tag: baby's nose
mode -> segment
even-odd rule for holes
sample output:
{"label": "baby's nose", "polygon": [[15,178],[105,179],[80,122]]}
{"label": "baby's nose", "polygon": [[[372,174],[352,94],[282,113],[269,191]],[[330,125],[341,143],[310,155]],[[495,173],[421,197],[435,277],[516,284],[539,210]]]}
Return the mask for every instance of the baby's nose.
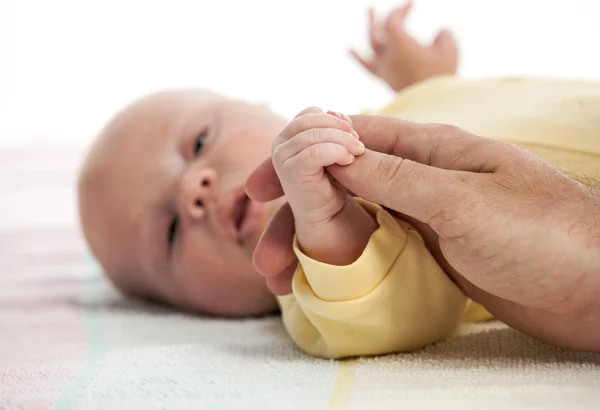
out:
{"label": "baby's nose", "polygon": [[182,179],[180,190],[180,205],[183,212],[193,219],[200,219],[205,217],[208,204],[214,201],[214,197],[216,178],[216,172],[209,168],[190,172]]}

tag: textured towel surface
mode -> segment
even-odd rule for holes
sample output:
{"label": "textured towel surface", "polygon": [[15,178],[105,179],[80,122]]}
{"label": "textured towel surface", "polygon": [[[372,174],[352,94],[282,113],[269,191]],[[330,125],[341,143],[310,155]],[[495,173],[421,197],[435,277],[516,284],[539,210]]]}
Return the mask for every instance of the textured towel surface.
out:
{"label": "textured towel surface", "polygon": [[80,150],[54,147],[47,150],[16,150],[0,152],[0,372],[0,409],[366,409],[396,408],[401,409],[596,409],[600,400],[600,355],[573,353],[540,343],[496,323],[465,326],[457,337],[414,353],[337,362],[311,358],[298,351],[288,338],[278,318],[240,321],[206,319],[159,307],[122,299],[109,287],[87,255],[75,223],[73,185]]}

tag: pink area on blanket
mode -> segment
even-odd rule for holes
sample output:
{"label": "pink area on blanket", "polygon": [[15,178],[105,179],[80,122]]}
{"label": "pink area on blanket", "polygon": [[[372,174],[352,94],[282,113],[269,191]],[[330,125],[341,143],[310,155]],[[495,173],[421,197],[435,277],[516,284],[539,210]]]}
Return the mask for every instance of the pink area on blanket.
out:
{"label": "pink area on blanket", "polygon": [[0,150],[0,299],[0,394],[0,408],[48,409],[53,407],[79,373],[89,353],[89,349],[83,312],[85,277],[90,267],[84,244],[76,224],[74,184],[82,152],[81,147],[69,148],[46,147]]}

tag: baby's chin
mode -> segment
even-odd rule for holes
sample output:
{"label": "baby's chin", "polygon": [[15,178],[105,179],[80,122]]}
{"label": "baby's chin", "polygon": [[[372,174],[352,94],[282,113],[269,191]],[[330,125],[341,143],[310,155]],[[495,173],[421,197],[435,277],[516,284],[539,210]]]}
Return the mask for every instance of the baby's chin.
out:
{"label": "baby's chin", "polygon": [[241,318],[258,317],[274,313],[278,311],[278,306],[276,298],[268,289],[265,282],[264,288],[259,289],[250,289],[242,295],[235,296],[231,295],[225,300],[220,301],[214,304],[209,304],[203,309],[201,309],[202,313],[217,317],[236,318]]}

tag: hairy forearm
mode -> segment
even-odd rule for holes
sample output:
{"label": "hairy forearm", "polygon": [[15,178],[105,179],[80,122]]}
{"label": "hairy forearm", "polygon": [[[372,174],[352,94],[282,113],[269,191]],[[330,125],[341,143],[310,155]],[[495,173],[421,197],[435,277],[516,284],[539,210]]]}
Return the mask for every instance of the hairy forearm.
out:
{"label": "hairy forearm", "polygon": [[352,198],[348,197],[346,204],[339,213],[329,220],[316,224],[308,224],[296,219],[296,236],[301,250],[311,258],[327,264],[342,266],[349,265],[358,259],[363,252],[371,236],[377,230],[378,225],[371,215]]}
{"label": "hairy forearm", "polygon": [[596,180],[594,186],[588,186],[590,197],[592,225],[592,233],[589,239],[589,249],[591,264],[591,268],[589,273],[590,277],[590,281],[596,284],[596,292],[591,298],[592,300],[589,313],[590,330],[591,334],[590,345],[588,349],[596,352],[600,352],[600,183]]}
{"label": "hairy forearm", "polygon": [[562,277],[565,282],[573,277],[577,278],[578,290],[565,299],[565,306],[561,306],[561,310],[568,312],[565,316],[550,317],[548,322],[552,323],[548,341],[561,346],[577,350],[600,352],[600,193],[596,184],[591,181],[586,181],[582,189],[585,195],[580,198],[573,198],[575,219],[576,221],[567,232],[572,245],[571,249],[565,249],[565,253],[576,256],[571,259],[572,268],[563,267]]}

